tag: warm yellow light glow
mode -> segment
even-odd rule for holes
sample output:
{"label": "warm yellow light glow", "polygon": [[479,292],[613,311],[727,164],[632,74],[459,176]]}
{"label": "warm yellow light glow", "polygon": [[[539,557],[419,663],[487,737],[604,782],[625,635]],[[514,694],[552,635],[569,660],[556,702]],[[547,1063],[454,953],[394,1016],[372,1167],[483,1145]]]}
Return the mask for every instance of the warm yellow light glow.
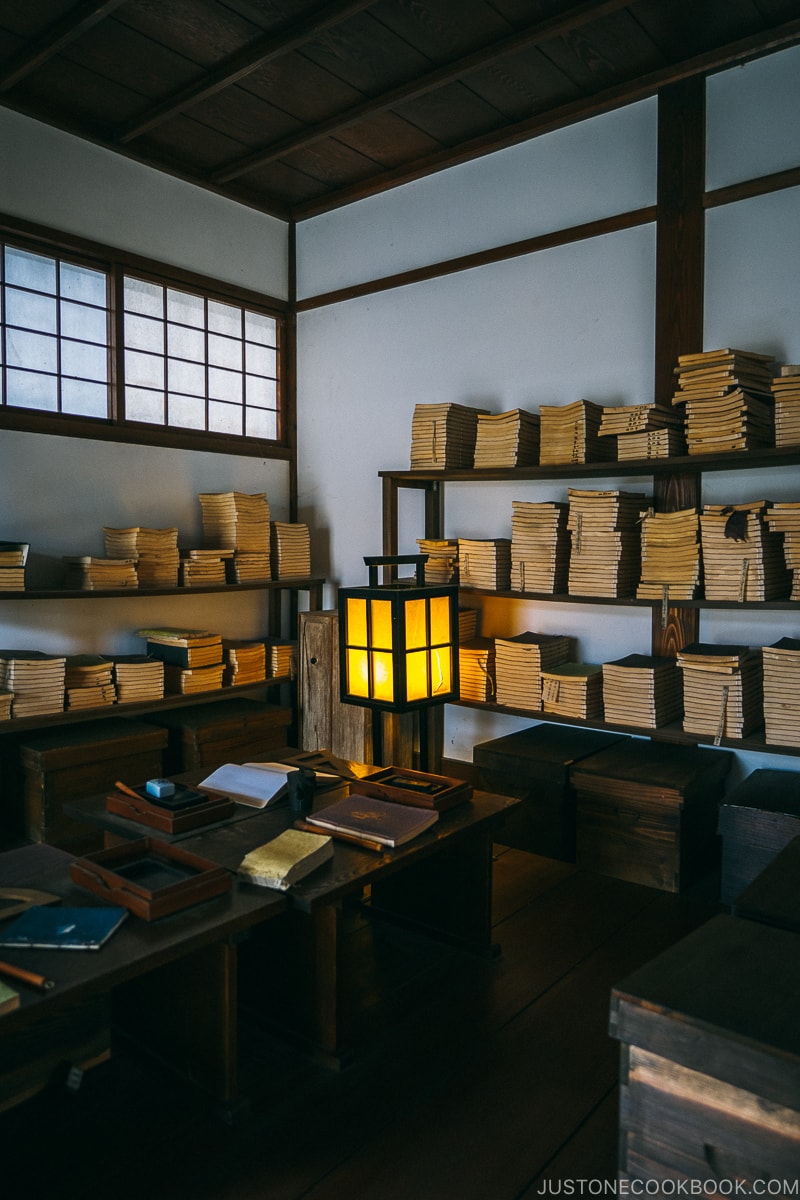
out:
{"label": "warm yellow light glow", "polygon": [[390,703],[394,701],[393,685],[393,662],[391,653],[376,651],[372,653],[373,675],[372,699]]}
{"label": "warm yellow light glow", "polygon": [[428,696],[428,675],[427,668],[428,654],[427,650],[423,649],[409,653],[406,657],[406,698],[409,702],[424,699]]}
{"label": "warm yellow light glow", "polygon": [[451,626],[450,622],[451,598],[447,596],[433,597],[430,601],[430,645],[447,644],[451,643]]}
{"label": "warm yellow light glow", "polygon": [[348,646],[367,647],[367,601],[362,598],[348,597],[346,601],[346,641]]}
{"label": "warm yellow light glow", "polygon": [[391,650],[393,646],[392,613],[392,604],[390,600],[372,599],[370,603],[370,647],[384,650]]}
{"label": "warm yellow light glow", "polygon": [[405,645],[408,650],[416,650],[425,647],[427,642],[426,599],[420,599],[406,600],[403,605],[405,617]]}
{"label": "warm yellow light glow", "polygon": [[356,649],[349,647],[347,651],[347,691],[352,695],[369,698],[368,653],[365,649]]}
{"label": "warm yellow light glow", "polygon": [[448,692],[452,690],[452,652],[450,646],[445,646],[433,650],[431,654],[431,695],[435,697],[438,692]]}

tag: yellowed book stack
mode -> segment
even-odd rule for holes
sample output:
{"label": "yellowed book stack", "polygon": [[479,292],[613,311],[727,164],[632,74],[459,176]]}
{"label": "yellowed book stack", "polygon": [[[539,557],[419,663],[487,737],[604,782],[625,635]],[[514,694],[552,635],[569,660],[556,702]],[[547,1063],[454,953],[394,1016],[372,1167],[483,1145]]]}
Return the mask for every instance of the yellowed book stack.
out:
{"label": "yellowed book stack", "polygon": [[601,406],[587,400],[580,400],[563,406],[550,406],[544,405],[540,407],[540,464],[548,465],[614,460],[616,446],[611,439],[599,437],[599,433],[603,410]]}
{"label": "yellowed book stack", "polygon": [[416,539],[420,554],[428,555],[427,560],[424,564],[424,576],[427,584],[446,584],[458,582],[458,539]]}
{"label": "yellowed book stack", "polygon": [[544,712],[568,717],[584,719],[599,718],[603,717],[602,666],[598,664],[568,662],[542,673],[542,708]]}
{"label": "yellowed book stack", "polygon": [[501,414],[478,414],[474,461],[474,468],[513,468],[538,464],[540,439],[540,415],[521,409],[515,409]]}
{"label": "yellowed book stack", "polygon": [[270,546],[270,510],[266,493],[247,494],[233,491],[224,493],[199,493],[198,498],[201,505],[204,542],[205,547],[232,549],[269,554]]}
{"label": "yellowed book stack", "polygon": [[641,523],[641,576],[636,592],[636,598],[664,601],[693,599],[699,596],[702,572],[699,514],[695,508],[666,513],[649,511]]}
{"label": "yellowed book stack", "polygon": [[192,694],[215,690],[223,687],[224,664],[220,663],[215,665],[192,668],[184,668],[170,664],[164,665],[165,692],[172,694]]}
{"label": "yellowed book stack", "polygon": [[792,576],[786,566],[780,534],[771,531],[765,516],[772,505],[767,500],[735,505],[705,505],[700,520],[706,599],[744,601],[781,599],[789,596]]}
{"label": "yellowed book stack", "polygon": [[495,638],[495,673],[497,702],[505,706],[536,711],[542,709],[542,672],[551,670],[568,661],[574,653],[574,639],[568,636],[552,635],[533,632],[525,632],[509,638]]}
{"label": "yellowed book stack", "polygon": [[771,382],[775,408],[775,444],[779,447],[800,445],[800,364],[786,364],[781,366],[779,375]]}
{"label": "yellowed book stack", "polygon": [[140,587],[176,587],[178,582],[180,555],[178,548],[178,528],[157,529],[142,527],[129,527],[123,528],[103,527],[106,554],[111,558],[132,558],[136,563],[137,574]]}
{"label": "yellowed book stack", "polygon": [[459,643],[463,643],[473,641],[478,637],[479,617],[479,610],[475,608],[458,607],[458,635]]}
{"label": "yellowed book stack", "polygon": [[750,351],[725,349],[679,356],[676,370],[677,387],[673,397],[673,405],[685,404],[685,426],[688,454],[698,454],[737,451],[774,445],[775,437],[772,386],[772,357]]}
{"label": "yellowed book stack", "polygon": [[657,728],[678,719],[682,713],[682,680],[674,657],[632,654],[619,659],[602,664],[603,682],[603,704],[606,722],[645,728]]}
{"label": "yellowed book stack", "polygon": [[792,573],[792,587],[790,599],[794,601],[800,600],[800,502],[776,502],[766,509],[766,518],[771,532],[783,535],[783,553],[786,566]]}
{"label": "yellowed book stack", "polygon": [[65,556],[63,560],[65,568],[64,579],[64,589],[89,591],[127,589],[131,590],[139,588],[135,561],[131,559],[117,559],[89,556]]}
{"label": "yellowed book stack", "polygon": [[616,456],[618,460],[630,460],[640,458],[662,458],[685,453],[685,443],[682,417],[672,409],[653,403],[630,406],[615,406],[603,407],[599,434],[601,438],[616,438]]}
{"label": "yellowed book stack", "polygon": [[98,655],[83,654],[66,656],[65,683],[66,703],[68,709],[79,709],[110,705],[116,701],[116,690],[113,678],[113,662]]}
{"label": "yellowed book stack", "polygon": [[6,720],[11,719],[12,713],[12,706],[14,697],[12,692],[4,689],[0,688],[0,720]]}
{"label": "yellowed book stack", "polygon": [[746,646],[700,643],[692,643],[677,653],[677,662],[683,676],[683,728],[685,732],[712,737],[716,741],[726,738],[743,738],[760,728],[763,722],[762,661],[761,651]]}
{"label": "yellowed book stack", "polygon": [[145,655],[133,655],[114,656],[113,662],[115,683],[118,703],[138,703],[161,699],[164,697],[164,662]]}
{"label": "yellowed book stack", "polygon": [[297,649],[297,642],[291,640],[277,639],[267,639],[265,646],[267,673],[269,677],[294,677],[295,673]]}
{"label": "yellowed book stack", "polygon": [[773,644],[762,648],[763,662],[763,706],[766,744],[800,747],[800,639],[786,637]]}
{"label": "yellowed book stack", "polygon": [[479,637],[471,641],[459,644],[460,699],[464,701],[486,702],[494,700],[495,693],[494,675],[495,671],[495,650],[493,638]]}
{"label": "yellowed book stack", "polygon": [[219,549],[192,549],[180,560],[180,575],[181,585],[185,588],[223,585],[227,582],[226,561],[231,560],[234,554],[233,550]]}
{"label": "yellowed book stack", "polygon": [[459,580],[462,587],[474,587],[488,590],[505,591],[510,590],[511,560],[511,540],[501,538],[484,540],[468,539],[458,539]]}
{"label": "yellowed book stack", "polygon": [[222,643],[224,667],[223,682],[225,686],[241,686],[262,681],[266,676],[266,648],[264,642],[248,642],[223,639]]}
{"label": "yellowed book stack", "polygon": [[272,577],[278,579],[310,576],[311,570],[310,530],[308,525],[304,523],[271,522],[271,559]]}
{"label": "yellowed book stack", "polygon": [[440,470],[451,469],[472,469],[474,462],[478,419],[479,415],[488,415],[485,410],[454,403],[416,404],[412,418],[412,435],[410,459],[410,469]]}
{"label": "yellowed book stack", "polygon": [[552,595],[566,592],[569,566],[570,536],[567,527],[568,505],[558,502],[534,502],[512,501],[511,590]]}
{"label": "yellowed book stack", "polygon": [[12,718],[19,718],[63,712],[65,702],[65,679],[66,657],[56,656],[33,650],[2,650],[0,654],[0,689],[13,693],[12,708]]}
{"label": "yellowed book stack", "polygon": [[568,590],[571,595],[611,597],[630,597],[634,595],[640,576],[640,514],[648,505],[647,497],[642,494],[611,490],[597,491],[568,489],[569,505],[568,526],[571,536],[571,547],[568,582]]}
{"label": "yellowed book stack", "polygon": [[271,572],[270,555],[266,550],[261,552],[236,550],[232,558],[233,572],[233,579],[236,583],[259,582],[264,582],[271,579]]}
{"label": "yellowed book stack", "polygon": [[1,541],[0,546],[0,591],[19,591],[25,589],[25,571],[29,550],[29,544]]}

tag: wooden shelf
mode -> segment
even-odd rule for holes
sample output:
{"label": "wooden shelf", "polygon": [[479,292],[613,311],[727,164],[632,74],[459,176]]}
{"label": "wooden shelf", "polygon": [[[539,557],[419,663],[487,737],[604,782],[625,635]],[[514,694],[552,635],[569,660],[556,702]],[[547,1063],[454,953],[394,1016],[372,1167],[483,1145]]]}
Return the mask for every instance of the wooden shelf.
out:
{"label": "wooden shelf", "polygon": [[[488,597],[497,597],[546,603],[606,605],[628,607],[661,608],[661,601],[652,599],[626,598],[526,592],[521,591],[485,589],[459,586],[459,593]],[[761,601],[711,600],[700,597],[692,600],[669,599],[670,608],[720,609],[767,611],[772,610],[800,611],[800,602],[787,599]]]}
{"label": "wooden shelf", "polygon": [[141,599],[156,596],[189,596],[203,594],[228,594],[233,592],[290,590],[301,591],[321,591],[324,581],[323,577],[294,577],[251,582],[187,587],[114,589],[94,590],[35,589],[0,591],[0,601],[42,600],[53,601],[110,599]]}

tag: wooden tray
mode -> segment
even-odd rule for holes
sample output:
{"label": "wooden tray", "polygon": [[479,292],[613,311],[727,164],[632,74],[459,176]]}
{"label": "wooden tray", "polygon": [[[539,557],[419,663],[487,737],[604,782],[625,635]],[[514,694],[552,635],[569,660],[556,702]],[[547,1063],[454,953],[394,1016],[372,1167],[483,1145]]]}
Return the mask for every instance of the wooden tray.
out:
{"label": "wooden tray", "polygon": [[106,807],[108,811],[168,834],[184,832],[229,819],[235,811],[235,803],[227,797],[213,796],[197,793],[202,799],[188,807],[174,811],[150,802],[145,796],[133,797],[115,790],[106,796]]}
{"label": "wooden tray", "polygon": [[69,870],[73,882],[97,894],[110,903],[123,906],[146,921],[158,919],[229,891],[232,885],[232,876],[225,868],[173,845],[148,837],[92,853],[73,861]]}
{"label": "wooden tray", "polygon": [[461,779],[402,768],[389,767],[377,771],[365,778],[349,781],[350,792],[417,807],[443,811],[472,798],[473,786]]}

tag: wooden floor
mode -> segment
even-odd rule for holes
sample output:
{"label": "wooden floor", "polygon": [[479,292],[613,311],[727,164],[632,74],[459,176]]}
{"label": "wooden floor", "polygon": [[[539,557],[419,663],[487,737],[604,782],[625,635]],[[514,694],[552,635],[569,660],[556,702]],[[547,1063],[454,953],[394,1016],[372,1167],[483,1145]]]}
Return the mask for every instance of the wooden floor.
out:
{"label": "wooden floor", "polygon": [[618,1045],[607,1036],[610,987],[717,911],[715,880],[681,897],[579,871],[565,864],[497,846],[494,897],[495,933],[503,952],[493,960],[479,959],[377,920],[360,903],[347,911],[348,996],[354,1060],[340,1072],[320,1068],[245,1016],[240,1037],[241,1071],[253,1104],[249,1119],[231,1127],[220,1121],[205,1100],[127,1046],[116,1047],[112,1061],[86,1074],[76,1093],[59,1086],[0,1117],[0,1166],[3,1182],[19,1181],[12,1193],[36,1200],[135,1197],[157,1200],[526,1200],[531,1200],[550,1180],[615,1178]]}

